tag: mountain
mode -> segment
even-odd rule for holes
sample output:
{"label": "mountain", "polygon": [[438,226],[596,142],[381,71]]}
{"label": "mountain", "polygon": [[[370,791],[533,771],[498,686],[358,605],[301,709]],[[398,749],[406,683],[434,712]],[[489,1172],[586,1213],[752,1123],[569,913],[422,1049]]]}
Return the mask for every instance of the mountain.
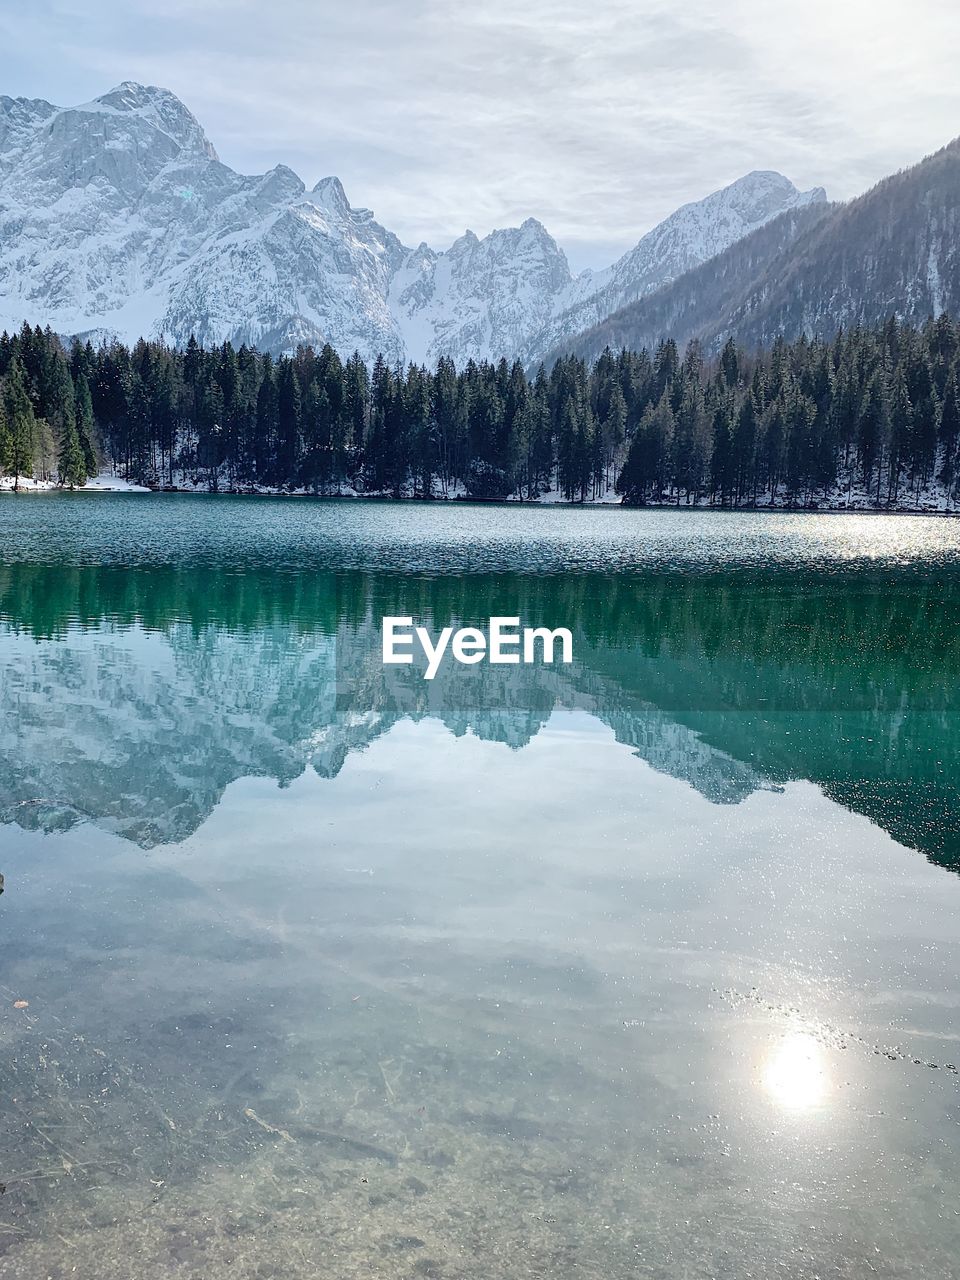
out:
{"label": "mountain", "polygon": [[770,343],[775,337],[832,336],[839,328],[880,323],[893,314],[916,325],[945,311],[960,312],[960,138],[913,167],[885,179],[862,196],[846,204],[818,204],[783,214],[700,266],[576,336],[555,342],[552,354],[573,352],[590,359],[606,347],[652,347],[670,335],[681,345],[696,337],[709,350],[718,350],[731,335],[748,348]]}
{"label": "mountain", "polygon": [[283,165],[259,177],[242,177],[222,164],[193,115],[168,91],[127,83],[92,103],[62,111],[45,104],[0,98],[0,324],[16,328],[25,318],[70,334],[101,330],[129,340],[161,333],[180,343],[193,333],[206,344],[229,338],[277,348],[328,338],[344,349],[401,354],[385,298],[389,280],[406,250],[365,211],[351,209],[337,179],[322,181],[308,197],[301,179]]}
{"label": "mountain", "polygon": [[533,334],[544,329],[574,285],[565,256],[540,222],[530,217],[517,229],[495,230],[482,240],[469,230],[444,253],[436,254],[423,245],[409,257],[393,280],[390,299],[409,359],[433,365],[441,354],[451,356],[460,364],[470,358],[495,360],[523,353]]}
{"label": "mountain", "polygon": [[646,297],[616,311],[597,324],[572,337],[560,337],[544,357],[548,367],[558,357],[573,354],[593,360],[605,348],[654,349],[664,337],[674,337],[681,346],[694,336],[712,347],[726,331],[723,322],[732,301],[740,301],[751,291],[761,287],[769,271],[779,263],[789,261],[796,244],[807,232],[829,216],[834,205],[812,204],[786,212],[740,241]]}
{"label": "mountain", "polygon": [[822,207],[827,197],[822,187],[801,193],[779,172],[753,172],[698,202],[685,205],[644,236],[636,246],[605,272],[580,277],[571,291],[571,305],[560,309],[526,353],[528,360],[538,358],[569,336],[591,327],[635,300],[653,293],[671,281],[706,262],[787,211]]}
{"label": "mountain", "polygon": [[17,329],[25,319],[67,334],[115,335],[128,342],[161,335],[181,345],[192,334],[207,345],[229,340],[279,352],[302,342],[329,342],[345,356],[358,349],[368,361],[381,352],[389,361],[515,357],[529,360],[716,254],[781,213],[824,201],[822,189],[801,193],[778,173],[754,173],[672,215],[608,270],[572,277],[563,251],[535,218],[480,239],[469,231],[444,252],[405,246],[365,209],[352,207],[337,177],[325,178],[309,193],[297,175],[282,165],[261,176],[241,176],[222,163],[194,115],[169,91],[127,82],[89,104],[63,109],[42,101],[0,97],[0,328]]}
{"label": "mountain", "polygon": [[528,362],[538,359],[560,339],[576,333],[717,254],[784,211],[818,205],[826,200],[822,187],[802,193],[778,172],[754,172],[696,203],[685,205],[643,237],[637,245],[607,270],[572,278],[564,256],[541,223],[531,217],[519,229],[497,230],[481,241],[470,231],[441,255],[421,245],[394,277],[390,304],[399,322],[408,358],[433,364],[439,355],[452,355],[460,360],[518,355]]}

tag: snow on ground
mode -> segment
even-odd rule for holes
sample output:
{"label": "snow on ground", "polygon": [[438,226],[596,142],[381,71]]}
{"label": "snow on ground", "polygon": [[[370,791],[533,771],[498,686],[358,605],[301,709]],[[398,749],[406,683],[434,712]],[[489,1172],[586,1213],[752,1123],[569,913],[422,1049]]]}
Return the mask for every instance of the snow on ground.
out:
{"label": "snow on ground", "polygon": [[[542,492],[536,500],[539,505],[547,505],[554,504],[571,505],[560,488],[555,486]],[[585,499],[583,505],[594,505],[615,504],[620,505],[622,501],[621,496],[611,486],[598,496]],[[581,505],[578,501],[575,505]]]}
{"label": "snow on ground", "polygon": [[110,473],[102,472],[98,476],[88,479],[83,487],[85,491],[103,491],[132,492],[147,493],[152,491],[148,487],[133,483]]}
{"label": "snow on ground", "polygon": [[[795,497],[791,502],[782,486],[774,496],[768,490],[758,493],[754,507],[745,503],[739,510],[876,511],[960,516],[960,496],[949,492],[939,483],[933,482],[918,492],[902,489],[895,504],[887,505],[886,485],[882,486],[882,503],[878,506],[874,487],[867,489],[851,474],[846,474],[833,488]],[[393,493],[358,490],[347,484],[319,492],[311,488],[250,485],[235,486],[224,469],[217,479],[216,493],[268,496],[371,499],[392,499]],[[599,496],[569,502],[553,476],[553,484],[534,499],[523,498],[524,505],[574,505],[578,506],[621,505],[622,499],[610,485]],[[664,492],[658,500],[650,499],[644,504],[648,509],[715,510],[721,506],[704,494],[695,501],[692,494],[681,492],[680,496]],[[174,469],[170,489],[177,492],[206,493],[213,491],[207,473],[194,470],[183,471]],[[486,501],[472,498],[461,482],[445,486],[435,479],[430,497],[439,501]],[[515,493],[504,499],[491,500],[515,504],[521,501]],[[414,497],[413,486],[408,484],[401,497],[408,500]]]}
{"label": "snow on ground", "polygon": [[[57,487],[56,482],[47,480],[37,480],[20,476],[18,487],[21,492],[34,492],[49,491]],[[15,486],[14,476],[2,475],[0,479],[0,490],[12,491]]]}
{"label": "snow on ground", "polygon": [[[128,492],[147,493],[151,491],[148,487],[133,483],[111,473],[103,472],[97,476],[89,478],[84,486],[74,491],[115,492]],[[20,476],[18,488],[20,492],[29,493],[58,491],[60,487],[56,480],[37,480]],[[14,477],[9,475],[0,476],[0,490],[11,491],[15,488]]]}

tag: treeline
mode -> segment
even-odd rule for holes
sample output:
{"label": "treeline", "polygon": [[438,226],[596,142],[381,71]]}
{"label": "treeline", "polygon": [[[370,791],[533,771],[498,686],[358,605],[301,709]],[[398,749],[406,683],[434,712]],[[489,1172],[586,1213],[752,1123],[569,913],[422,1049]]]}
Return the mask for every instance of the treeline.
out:
{"label": "treeline", "polygon": [[747,353],[730,340],[718,358],[707,358],[694,342],[682,354],[671,340],[653,352],[605,351],[592,366],[570,356],[528,378],[519,363],[482,364],[389,367],[381,357],[370,370],[356,353],[344,362],[330,346],[274,358],[246,347],[205,350],[193,340],[181,351],[160,342],[62,345],[53,333],[30,327],[0,338],[0,470],[15,478],[30,476],[76,486],[106,463],[131,480],[158,486],[375,494],[403,497],[467,496],[532,500],[550,491],[572,502],[618,494],[628,503],[708,503],[721,506],[814,505],[842,485],[861,487],[878,507],[910,504],[935,482],[946,493],[958,495],[960,328],[945,315],[917,330],[892,319],[879,328],[842,331],[833,342],[778,340],[767,352]]}

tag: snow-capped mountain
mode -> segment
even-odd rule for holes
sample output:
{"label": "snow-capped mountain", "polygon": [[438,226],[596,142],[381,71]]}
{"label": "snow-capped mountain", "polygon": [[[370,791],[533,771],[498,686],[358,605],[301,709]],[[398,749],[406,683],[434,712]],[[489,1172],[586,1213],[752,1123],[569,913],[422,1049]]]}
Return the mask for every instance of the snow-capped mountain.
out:
{"label": "snow-capped mountain", "polygon": [[493,231],[482,240],[469,230],[444,253],[435,253],[424,245],[409,255],[391,283],[390,302],[409,359],[433,365],[441,354],[451,356],[459,363],[468,359],[497,359],[525,353],[534,335],[545,330],[574,284],[564,254],[540,222],[530,217],[520,227]]}
{"label": "snow-capped mountain", "polygon": [[207,344],[230,338],[279,349],[303,340],[329,340],[342,349],[402,355],[385,299],[390,280],[406,250],[365,211],[350,209],[338,180],[329,178],[308,195],[300,178],[282,165],[260,177],[242,177],[221,163],[198,122],[173,94],[127,82],[101,99],[77,108],[59,110],[45,103],[0,100],[0,326],[16,327],[25,319],[69,334],[95,330],[113,333],[128,341],[163,333],[177,343],[194,334]]}
{"label": "snow-capped mountain", "polygon": [[351,207],[338,178],[325,178],[311,191],[284,165],[256,177],[239,175],[221,162],[198,121],[171,92],[127,82],[91,103],[63,110],[43,101],[0,97],[0,328],[17,329],[25,319],[66,333],[114,334],[128,342],[162,334],[181,344],[192,334],[208,345],[228,339],[274,350],[292,349],[298,342],[330,343],[343,354],[434,362],[441,353],[457,360],[522,356],[527,361],[714,255],[784,210],[825,198],[821,189],[802,194],[778,173],[755,173],[672,215],[608,270],[572,278],[565,256],[540,223],[530,218],[519,228],[495,231],[481,240],[469,231],[444,252],[407,248],[366,210]]}
{"label": "snow-capped mountain", "polygon": [[648,295],[709,260],[788,210],[826,202],[826,192],[820,187],[800,193],[786,177],[773,171],[754,171],[700,201],[684,205],[645,235],[634,248],[605,271],[579,277],[544,331],[537,334],[534,347],[527,355],[539,357],[571,336],[598,323],[630,303]]}

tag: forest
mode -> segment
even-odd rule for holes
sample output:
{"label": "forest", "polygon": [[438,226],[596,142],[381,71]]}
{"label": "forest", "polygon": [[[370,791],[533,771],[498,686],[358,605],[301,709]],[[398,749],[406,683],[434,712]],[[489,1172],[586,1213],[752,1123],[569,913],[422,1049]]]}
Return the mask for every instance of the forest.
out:
{"label": "forest", "polygon": [[528,373],[520,364],[439,361],[435,369],[389,366],[381,357],[369,368],[357,353],[344,361],[329,345],[275,357],[244,346],[204,349],[193,339],[181,350],[160,341],[64,344],[52,331],[29,326],[0,338],[0,472],[15,489],[26,477],[76,488],[103,469],[152,487],[402,497],[589,501],[617,498],[628,504],[815,507],[853,489],[878,508],[915,505],[929,491],[959,498],[960,326],[946,314],[916,329],[892,319],[877,327],[848,329],[829,342],[804,338],[748,353],[731,340],[713,357],[692,341],[683,352],[669,339],[652,351],[605,350],[592,365],[572,355]]}

